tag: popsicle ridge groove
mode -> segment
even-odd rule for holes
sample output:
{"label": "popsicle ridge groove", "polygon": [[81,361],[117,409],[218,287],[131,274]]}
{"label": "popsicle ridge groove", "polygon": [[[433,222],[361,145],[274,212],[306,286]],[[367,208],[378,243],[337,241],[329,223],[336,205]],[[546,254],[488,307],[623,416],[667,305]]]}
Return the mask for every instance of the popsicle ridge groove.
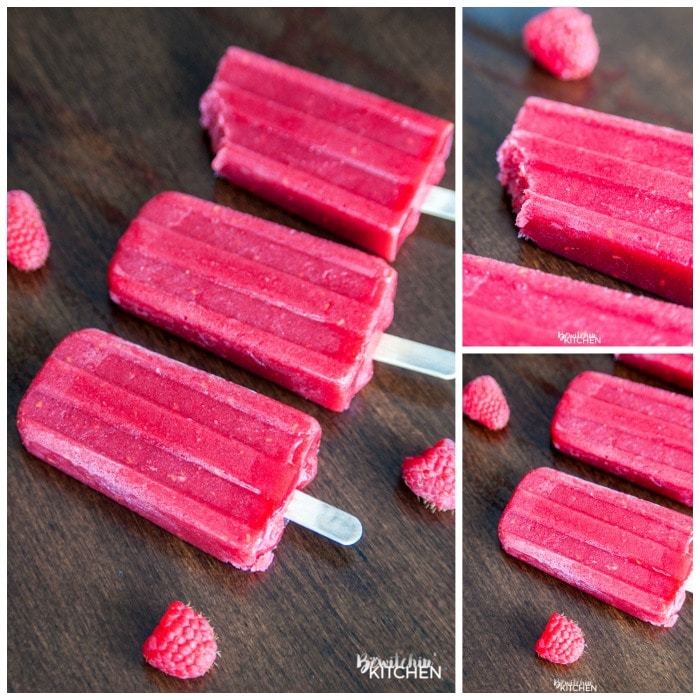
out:
{"label": "popsicle ridge groove", "polygon": [[[513,203],[526,201],[532,192],[539,193],[552,190],[565,180],[567,198],[561,200],[555,197],[548,197],[585,211],[594,211],[617,221],[624,221],[640,229],[640,242],[644,242],[643,232],[648,229],[672,238],[687,242],[692,240],[692,219],[693,205],[690,199],[681,200],[674,198],[672,193],[666,194],[655,184],[648,187],[655,187],[654,191],[645,191],[641,185],[630,185],[619,179],[605,176],[602,163],[598,164],[597,174],[579,172],[535,158],[528,158],[522,175],[523,181],[511,188],[517,192]],[[656,218],[650,218],[638,209],[629,207],[630,199],[656,204]],[[605,189],[605,197],[600,195]]]}
{"label": "popsicle ridge groove", "polygon": [[[397,161],[394,151],[367,135],[353,134],[351,148],[333,148],[330,144],[349,137],[342,135],[344,130],[306,115],[305,119],[311,122],[301,131],[295,121],[302,121],[301,115],[287,108],[278,110],[279,124],[273,129],[263,121],[246,112],[246,103],[235,95],[228,95],[235,103],[235,112],[220,105],[219,110],[223,117],[216,143],[216,150],[225,141],[277,161],[302,172],[321,176],[341,189],[359,194],[387,208],[405,206],[414,196],[410,178],[414,171],[428,167],[417,158],[413,168],[404,172],[405,162]],[[270,116],[270,104],[255,107],[264,110],[266,117]],[[402,160],[410,157],[403,153]]]}
{"label": "popsicle ridge groove", "polygon": [[236,47],[229,47],[217,66],[215,76],[200,100],[200,123],[209,133],[214,153],[212,168],[218,175],[389,260],[394,260],[403,241],[416,227],[430,188],[443,177],[455,127],[449,122],[373,94]]}
{"label": "popsicle ridge groove", "polygon": [[[150,294],[167,295],[174,304],[171,308],[172,316],[179,315],[186,324],[188,317],[197,316],[198,325],[207,324],[210,332],[218,337],[224,328],[233,329],[243,337],[253,329],[265,334],[271,339],[276,338],[311,353],[324,362],[334,362],[340,367],[343,353],[349,348],[363,342],[363,338],[342,315],[336,322],[298,312],[268,296],[258,294],[253,290],[247,293],[238,286],[232,287],[192,274],[192,266],[180,267],[180,274],[176,276],[171,269],[165,278],[157,274],[164,257],[153,257],[144,253],[144,257],[122,262],[122,269],[128,274],[138,269],[149,274],[152,280],[139,280],[142,301],[146,302]],[[246,310],[245,306],[240,302],[247,297],[277,310],[275,316]],[[321,346],[314,346],[314,338],[318,337],[316,325],[324,325],[328,331],[323,336],[326,342]],[[256,345],[261,344],[251,338],[250,342]],[[193,291],[187,292],[182,282]]]}
{"label": "popsicle ridge groove", "polygon": [[[268,499],[276,495],[267,493],[255,482],[256,466],[259,459],[272,461],[274,455],[264,454],[259,447],[243,443],[239,439],[219,433],[172,408],[168,408],[127,388],[104,382],[68,363],[61,361],[63,370],[76,375],[71,391],[57,393],[46,387],[42,390],[47,395],[64,402],[66,406],[79,406],[87,418],[98,419],[106,425],[131,436],[135,444],[147,442],[161,453],[168,453],[177,461],[185,461],[238,487]],[[199,448],[199,454],[191,450],[173,449],[172,445],[184,435],[194,437],[194,442]],[[239,470],[251,481],[246,483],[226,471],[226,462],[236,459]],[[109,397],[121,397],[123,406],[129,406],[129,412],[123,411],[115,412],[105,406]],[[173,478],[159,468],[152,470],[151,476],[161,474],[163,484]],[[228,441],[243,448],[237,454],[224,444]],[[198,492],[196,481],[189,479],[193,494]],[[172,464],[172,460],[154,459],[152,463],[167,462]],[[282,486],[283,491],[291,491],[290,484]],[[90,397],[88,401],[81,400],[81,395]],[[99,438],[93,447],[99,450]],[[247,462],[248,470],[240,469]],[[157,413],[157,417],[148,417],[153,412]],[[133,463],[131,468],[139,468],[138,464]],[[218,461],[222,466],[215,466]],[[199,495],[205,496],[202,490]]]}
{"label": "popsicle ridge groove", "polygon": [[[672,626],[677,618],[677,612],[685,599],[684,580],[675,579],[660,572],[637,568],[638,582],[621,576],[616,566],[635,567],[635,561],[619,560],[602,565],[600,561],[594,559],[591,563],[575,559],[562,551],[551,551],[526,538],[520,538],[511,532],[506,551],[529,564],[641,619],[656,625]],[[587,548],[585,541],[556,533],[563,547],[570,551],[577,547]],[[548,535],[531,529],[530,534],[544,538]],[[546,551],[547,562],[542,561]]]}
{"label": "popsicle ridge groove", "polygon": [[499,179],[511,195],[520,236],[531,240],[541,248],[629,283],[677,303],[692,307],[693,262],[692,135],[539,98],[528,98],[519,112],[511,131],[498,149]]}
{"label": "popsicle ridge groove", "polygon": [[[402,111],[411,112],[414,118],[405,128],[413,132],[414,139],[407,139],[403,136],[391,138],[396,132],[390,128],[396,120],[396,103],[373,93],[310,72],[237,47],[229,47],[217,73],[215,81],[245,89],[259,96],[297,110],[308,112],[333,124],[340,124],[352,129],[358,122],[364,126],[367,110],[386,128],[374,130],[374,140],[393,147],[405,149],[408,154],[420,156],[426,154],[419,149],[421,143],[430,145],[436,130],[435,124],[441,121],[412,108],[402,106]],[[241,64],[245,65],[246,72],[235,69]],[[327,98],[328,87],[333,94],[331,99]],[[376,134],[386,135],[384,139],[377,138]]]}
{"label": "popsicle ridge groove", "polygon": [[[301,317],[333,325],[343,325],[342,316],[333,317],[332,312],[339,307],[346,307],[339,313],[371,314],[370,307],[349,295],[344,295],[328,287],[299,278],[269,264],[262,259],[252,261],[237,252],[218,247],[214,244],[148,223],[159,238],[159,245],[162,255],[157,256],[142,247],[140,251],[142,255],[155,261],[163,259],[175,267],[192,275],[193,279],[205,280],[214,287],[241,292],[275,306],[289,310]],[[186,241],[196,255],[185,258],[178,254],[182,249],[182,241]],[[284,301],[279,301],[281,286],[291,286],[294,292]],[[265,289],[255,284],[261,275],[255,266],[265,267]],[[319,309],[314,313],[304,309],[302,302],[307,305],[316,305]],[[351,326],[347,331],[353,333]]]}
{"label": "popsicle ridge groove", "polygon": [[[376,257],[370,275],[366,254],[346,246],[326,247],[322,259],[310,252],[311,245],[316,239],[309,234],[265,221],[265,231],[260,225],[260,219],[218,204],[211,203],[211,220],[181,203],[189,196],[166,192],[167,198],[167,224],[157,218],[164,213],[161,207],[156,214],[149,201],[138,214],[137,220],[165,233],[170,231],[229,252],[283,273],[293,260],[295,266],[304,271],[304,280],[352,299],[366,295],[368,284],[374,285],[374,294],[381,295],[388,283],[396,277],[395,270]],[[212,220],[218,225],[226,228],[226,234],[212,230]],[[329,261],[340,269],[330,274],[328,267]]]}
{"label": "popsicle ridge groove", "polygon": [[[662,164],[663,168],[672,167],[675,174],[688,178],[692,178],[692,134],[666,127],[658,126],[614,115],[607,115],[607,122],[601,123],[590,117],[594,114],[591,110],[569,106],[563,110],[558,102],[535,97],[529,97],[517,118],[515,126],[519,128],[526,115],[536,115],[540,121],[529,120],[529,131],[544,136],[553,135],[562,142],[601,153],[610,153],[611,147],[601,148],[600,133],[615,136],[613,140],[608,139],[607,143],[613,143],[613,152],[620,157],[638,163],[647,165],[654,163]],[[663,133],[663,139],[658,136]]]}
{"label": "popsicle ridge groove", "polygon": [[[597,427],[602,429],[601,435],[610,434],[610,428],[614,426],[616,434],[628,435],[630,439],[628,443],[621,441],[621,445],[630,444],[629,455],[643,455],[664,462],[663,454],[666,449],[692,455],[692,446],[688,431],[681,428],[674,422],[646,416],[636,410],[623,407],[588,395],[571,392],[567,406],[569,414],[566,419],[567,424],[573,422],[580,427],[581,434],[590,436]],[[640,447],[634,449],[635,440],[638,445],[644,444],[645,448]],[[596,410],[595,419],[590,409]],[[619,449],[624,450],[620,445]]]}
{"label": "popsicle ridge groove", "polygon": [[[573,497],[560,500],[556,486],[545,494],[529,489],[522,490],[521,502],[529,505],[525,508],[519,507],[522,517],[551,528],[552,519],[543,514],[539,520],[536,514],[540,512],[537,506],[549,505],[557,517],[553,519],[557,524],[570,522],[580,515],[580,522],[589,524],[585,531],[590,531],[589,544],[595,548],[615,547],[611,552],[616,556],[624,556],[624,551],[620,544],[612,544],[607,541],[607,533],[605,528],[623,531],[641,545],[646,558],[644,562],[637,562],[651,569],[662,571],[663,554],[656,551],[655,544],[675,548],[679,545],[679,537],[688,531],[686,527],[675,524],[659,525],[657,520],[641,514],[630,514],[626,508],[617,506],[610,498],[605,501],[606,515],[604,519],[592,514],[599,500],[589,496],[583,492],[579,492]],[[658,559],[654,565],[654,557]]]}
{"label": "popsicle ridge groove", "polygon": [[[150,489],[156,488],[180,498],[188,498],[188,508],[180,508],[180,514],[186,517],[188,509],[200,513],[214,510],[226,523],[225,527],[231,527],[233,521],[244,521],[231,511],[233,504],[244,504],[253,526],[257,527],[273,512],[272,503],[269,498],[233,479],[226,478],[215,470],[204,469],[201,464],[189,461],[185,456],[177,455],[150,440],[135,440],[133,430],[124,428],[107,416],[65,404],[60,397],[42,392],[45,420],[35,418],[35,425],[42,425],[45,433],[52,435],[51,439],[44,438],[59,460],[70,459],[71,455],[88,446],[91,452],[91,469],[99,465],[103,476],[97,477],[82,463],[77,461],[72,473],[89,485],[127,506],[137,502],[145,506],[148,500],[146,496]],[[59,432],[55,427],[58,415],[69,418],[75,431],[65,430]],[[133,446],[126,455],[111,442],[126,436]],[[129,469],[132,478],[128,489],[120,485],[118,475],[121,469]],[[196,466],[196,478],[185,478],[183,468]],[[85,431],[76,432],[88,426],[96,433],[90,442]]]}

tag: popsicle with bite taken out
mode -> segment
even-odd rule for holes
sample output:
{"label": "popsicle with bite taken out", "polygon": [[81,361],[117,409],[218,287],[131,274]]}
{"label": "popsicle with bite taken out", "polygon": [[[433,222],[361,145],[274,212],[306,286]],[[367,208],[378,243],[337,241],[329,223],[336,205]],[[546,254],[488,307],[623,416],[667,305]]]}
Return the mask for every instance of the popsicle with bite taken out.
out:
{"label": "popsicle with bite taken out", "polygon": [[531,240],[544,249],[622,280],[677,303],[692,307],[693,241],[692,159],[693,154],[692,134],[537,97],[529,97],[520,110],[511,131],[498,150],[499,178],[510,194],[520,236]]}
{"label": "popsicle with bite taken out", "polygon": [[392,262],[405,239],[415,229],[422,209],[432,209],[426,202],[435,199],[434,213],[454,208],[453,193],[432,189],[442,178],[452,142],[453,125],[449,122],[379,96],[238,47],[229,47],[220,61],[214,79],[200,100],[201,124],[208,130],[215,155],[212,166],[217,175],[349,240],[363,248]]}

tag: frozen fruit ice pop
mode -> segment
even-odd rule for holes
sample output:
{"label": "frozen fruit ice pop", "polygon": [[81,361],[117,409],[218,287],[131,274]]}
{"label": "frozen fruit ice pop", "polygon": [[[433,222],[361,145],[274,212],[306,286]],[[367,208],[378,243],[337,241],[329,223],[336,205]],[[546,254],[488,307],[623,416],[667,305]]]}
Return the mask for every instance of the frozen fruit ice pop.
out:
{"label": "frozen fruit ice pop", "polygon": [[590,594],[640,619],[659,626],[670,627],[674,625],[685,598],[685,585],[692,570],[692,517],[644,500],[581,479],[557,470],[543,467],[528,472],[517,487],[502,515],[498,530],[501,543],[507,553]]}
{"label": "frozen fruit ice pop", "polygon": [[692,398],[679,394],[607,374],[588,371],[580,374],[571,381],[557,406],[551,425],[551,435],[554,446],[565,453],[690,506],[693,500],[692,430]]}
{"label": "frozen fruit ice pop", "polygon": [[692,306],[692,134],[536,97],[529,97],[519,112],[512,130],[498,150],[499,179],[511,195],[520,236],[532,240],[542,248],[632,284],[677,303]]}
{"label": "frozen fruit ice pop", "polygon": [[693,354],[650,354],[622,353],[615,355],[616,359],[645,372],[689,391],[693,390]]}
{"label": "frozen fruit ice pop", "polygon": [[296,489],[304,488],[316,474],[321,427],[311,416],[254,392],[93,328],[71,333],[54,349],[27,391],[19,407],[17,423],[24,446],[36,456],[108,496],[202,550],[241,569],[256,571],[268,568],[285,526],[285,510]]}
{"label": "frozen fruit ice pop", "polygon": [[692,344],[692,309],[671,303],[644,297],[488,258],[464,254],[463,259],[463,345],[468,346],[517,346],[528,345],[555,346],[559,345],[682,346]]}
{"label": "frozen fruit ice pop", "polygon": [[373,353],[392,318],[397,276],[392,267],[376,256],[184,194],[166,191],[145,203],[122,237],[109,267],[109,287],[112,300],[141,317],[328,408],[338,411],[346,409],[354,395],[370,380],[373,372]]}
{"label": "frozen fruit ice pop", "polygon": [[392,262],[401,244],[417,225],[421,206],[431,186],[441,181],[452,142],[453,124],[362,90],[237,47],[229,47],[222,58],[212,82],[200,100],[201,125],[209,131],[215,156],[211,166],[219,176],[315,223]]}

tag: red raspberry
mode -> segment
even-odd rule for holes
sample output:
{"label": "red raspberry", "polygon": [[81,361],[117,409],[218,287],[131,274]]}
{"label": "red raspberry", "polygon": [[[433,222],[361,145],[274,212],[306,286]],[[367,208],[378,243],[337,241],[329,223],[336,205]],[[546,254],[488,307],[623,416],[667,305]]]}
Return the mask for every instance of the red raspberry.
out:
{"label": "red raspberry", "polygon": [[482,424],[492,430],[499,430],[505,427],[509,421],[510,413],[509,407],[504,395],[497,381],[491,375],[484,375],[475,378],[464,387],[463,394],[463,411],[469,418]]}
{"label": "red raspberry", "polygon": [[414,493],[432,510],[446,511],[455,509],[456,505],[455,474],[455,443],[449,439],[442,439],[418,455],[406,457],[402,465],[402,475],[405,482]]}
{"label": "red raspberry", "polygon": [[38,269],[45,263],[49,253],[50,244],[46,229],[39,210],[33,199],[27,192],[20,190],[13,190],[7,192],[7,214],[8,218],[7,239],[7,253],[8,261],[16,267],[25,271],[30,271]]}
{"label": "red raspberry", "polygon": [[553,613],[550,618],[541,636],[535,644],[535,651],[542,658],[551,662],[561,664],[569,664],[578,660],[583,653],[585,645],[583,634],[578,625],[561,614]]}
{"label": "red raspberry", "polygon": [[525,48],[534,60],[556,77],[565,80],[573,80],[582,78],[591,74],[597,63],[599,55],[599,46],[592,24],[591,17],[575,7],[555,7],[533,17],[523,28],[523,39]]}
{"label": "red raspberry", "polygon": [[212,627],[205,618],[190,607],[179,601],[171,603],[161,620],[144,644],[142,651],[146,661],[159,670],[182,679],[195,678],[203,675],[212,667],[217,655],[217,644]]}

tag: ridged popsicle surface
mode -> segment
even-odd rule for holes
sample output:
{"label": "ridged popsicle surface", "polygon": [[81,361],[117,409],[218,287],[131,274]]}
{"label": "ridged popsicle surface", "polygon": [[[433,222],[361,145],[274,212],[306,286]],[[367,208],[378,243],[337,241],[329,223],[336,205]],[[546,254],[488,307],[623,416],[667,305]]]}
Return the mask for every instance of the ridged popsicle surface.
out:
{"label": "ridged popsicle surface", "polygon": [[321,430],[316,420],[299,411],[244,388],[93,328],[72,333],[55,348],[30,386],[21,403],[17,423],[25,447],[37,457],[62,470],[215,557],[243,569],[262,570],[270,566],[274,550],[284,530],[284,510],[295,489],[304,487],[316,474]]}
{"label": "ridged popsicle surface", "polygon": [[506,552],[636,617],[656,625],[668,627],[674,625],[685,598],[685,585],[692,568],[692,518],[661,506],[578,478],[557,470],[543,467],[530,471],[520,482],[504,511],[499,524],[499,538]]}

